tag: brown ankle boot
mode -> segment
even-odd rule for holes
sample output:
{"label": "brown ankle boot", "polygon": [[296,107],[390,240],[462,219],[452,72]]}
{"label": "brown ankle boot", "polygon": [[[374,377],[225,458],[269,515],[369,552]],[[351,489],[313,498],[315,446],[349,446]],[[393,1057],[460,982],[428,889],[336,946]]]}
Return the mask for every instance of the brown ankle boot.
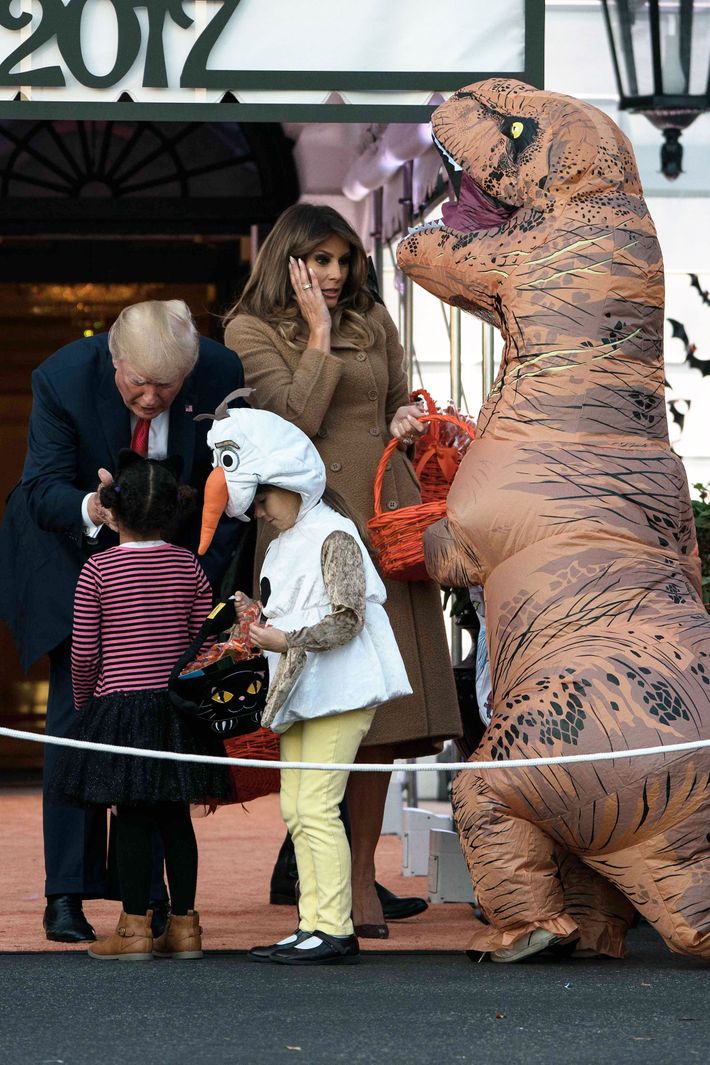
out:
{"label": "brown ankle boot", "polygon": [[91,957],[100,960],[139,961],[147,961],[152,959],[153,940],[151,930],[152,911],[148,910],[145,915],[132,915],[122,911],[114,934],[92,945],[87,952]]}
{"label": "brown ankle boot", "polygon": [[201,936],[202,930],[199,924],[199,913],[191,910],[184,916],[169,915],[165,932],[153,944],[153,954],[157,957],[167,957],[177,959],[198,959],[203,957]]}

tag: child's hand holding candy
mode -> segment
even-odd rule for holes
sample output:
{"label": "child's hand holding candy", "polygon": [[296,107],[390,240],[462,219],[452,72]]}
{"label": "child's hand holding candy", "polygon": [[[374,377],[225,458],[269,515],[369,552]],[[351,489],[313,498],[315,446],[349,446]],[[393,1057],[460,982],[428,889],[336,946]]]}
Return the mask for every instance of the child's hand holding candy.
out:
{"label": "child's hand holding candy", "polygon": [[254,623],[249,626],[249,637],[254,644],[264,650],[279,652],[284,652],[288,650],[288,645],[285,634],[282,630],[269,626],[264,626]]}
{"label": "child's hand holding candy", "polygon": [[260,613],[262,605],[257,601],[251,598],[241,591],[236,591],[233,597],[236,614],[239,619],[256,604]]}

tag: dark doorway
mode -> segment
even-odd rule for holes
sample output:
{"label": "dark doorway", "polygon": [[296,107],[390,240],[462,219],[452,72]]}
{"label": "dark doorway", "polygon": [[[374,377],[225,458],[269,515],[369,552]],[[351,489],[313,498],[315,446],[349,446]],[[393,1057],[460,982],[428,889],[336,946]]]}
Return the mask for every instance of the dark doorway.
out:
{"label": "dark doorway", "polygon": [[[248,273],[251,229],[266,230],[284,208],[298,199],[298,185],[290,144],[279,124],[88,122],[0,122],[0,448],[0,500],[4,500],[21,473],[31,401],[30,380],[33,368],[60,346],[86,333],[107,330],[123,306],[145,299],[183,298],[190,305],[202,333],[222,340],[221,317]],[[0,724],[41,732],[46,703],[46,666],[40,662],[24,678],[7,630],[0,625]],[[21,769],[41,765],[41,745],[3,742],[0,752],[0,769]]]}

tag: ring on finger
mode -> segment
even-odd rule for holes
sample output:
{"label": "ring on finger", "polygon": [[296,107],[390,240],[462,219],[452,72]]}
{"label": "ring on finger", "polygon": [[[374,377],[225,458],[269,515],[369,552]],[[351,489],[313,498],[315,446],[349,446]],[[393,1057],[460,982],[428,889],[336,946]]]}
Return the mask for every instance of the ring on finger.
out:
{"label": "ring on finger", "polygon": [[313,287],[311,283],[306,283],[301,286],[303,290],[309,289]]}

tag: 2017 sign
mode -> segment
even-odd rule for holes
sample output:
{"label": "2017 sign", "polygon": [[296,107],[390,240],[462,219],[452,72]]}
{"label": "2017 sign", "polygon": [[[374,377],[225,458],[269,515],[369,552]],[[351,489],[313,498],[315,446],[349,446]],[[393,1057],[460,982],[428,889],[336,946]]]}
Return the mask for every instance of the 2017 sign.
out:
{"label": "2017 sign", "polygon": [[[93,90],[172,89],[245,90],[300,89],[445,91],[493,73],[505,73],[541,84],[543,48],[544,0],[497,0],[495,5],[463,4],[455,0],[340,0],[328,6],[317,0],[0,0],[0,89],[24,86],[51,89],[84,87]],[[431,45],[445,25],[456,23],[458,30],[444,51]]]}

